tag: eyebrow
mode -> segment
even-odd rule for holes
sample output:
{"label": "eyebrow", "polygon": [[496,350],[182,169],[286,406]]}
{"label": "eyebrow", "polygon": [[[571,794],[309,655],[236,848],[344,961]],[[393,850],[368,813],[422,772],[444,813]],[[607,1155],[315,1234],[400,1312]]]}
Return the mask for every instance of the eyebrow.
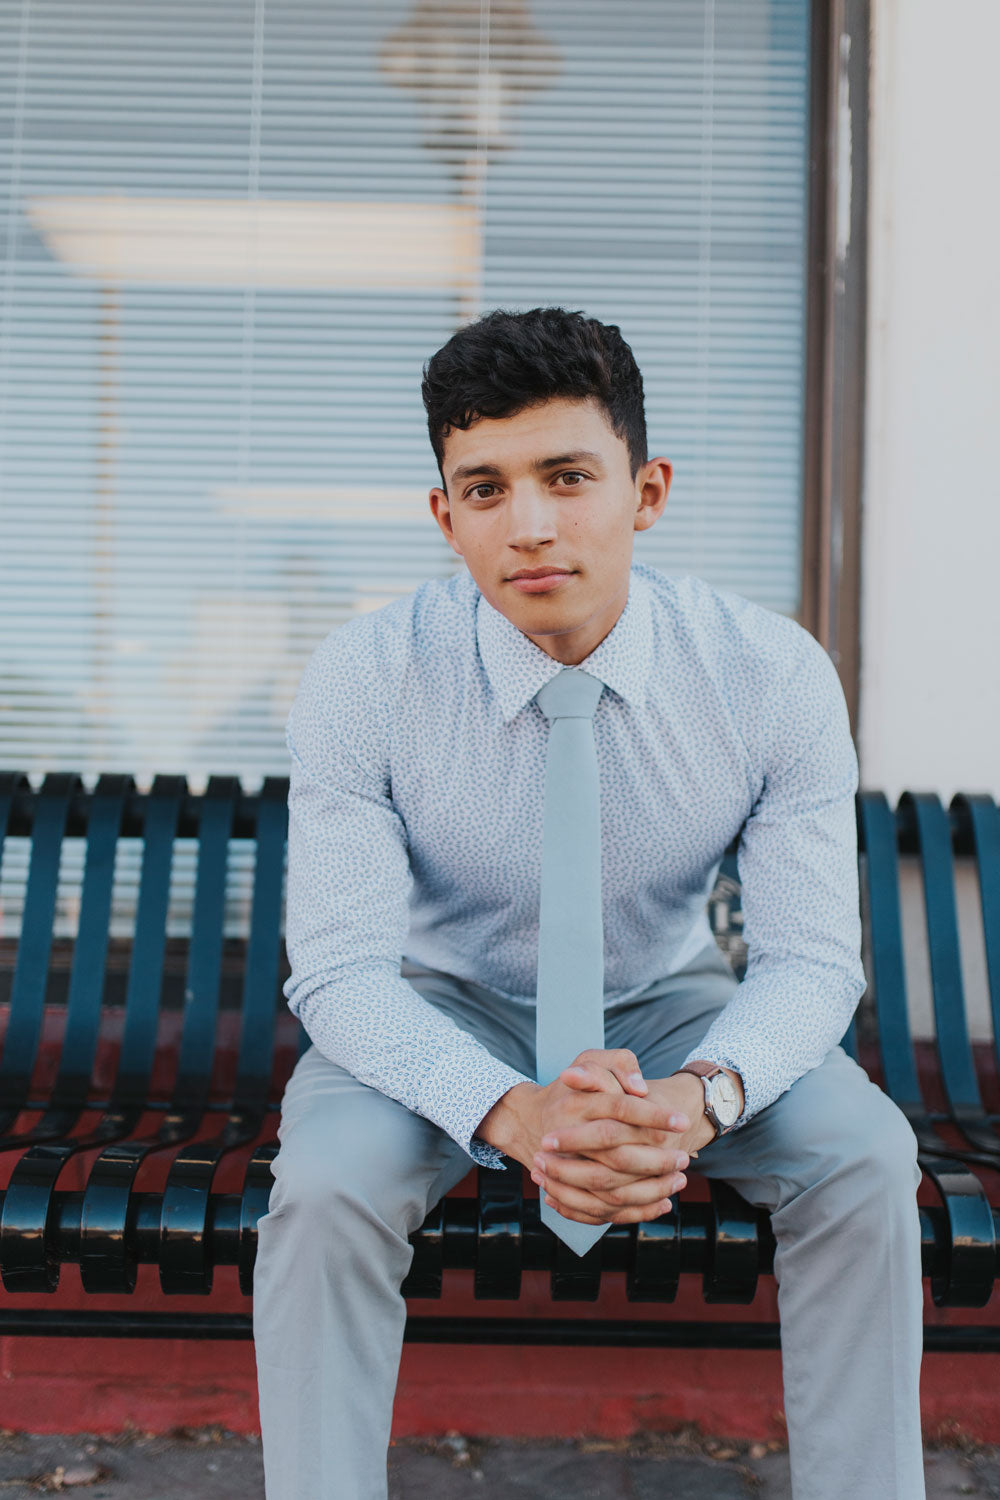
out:
{"label": "eyebrow", "polygon": [[[530,465],[533,471],[539,473],[558,467],[583,462],[595,463],[602,466],[604,461],[601,454],[587,450],[577,450],[536,460]],[[484,476],[490,478],[502,478],[503,470],[497,465],[484,462],[458,466],[451,475],[452,482],[457,482],[477,476]]]}

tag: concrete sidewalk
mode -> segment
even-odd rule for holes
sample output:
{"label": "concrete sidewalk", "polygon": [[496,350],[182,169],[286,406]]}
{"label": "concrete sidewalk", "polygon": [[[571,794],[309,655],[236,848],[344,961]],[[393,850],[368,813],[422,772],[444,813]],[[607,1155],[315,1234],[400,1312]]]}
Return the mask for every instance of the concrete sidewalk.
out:
{"label": "concrete sidewalk", "polygon": [[[455,1434],[442,1439],[402,1439],[390,1449],[390,1500],[498,1500],[515,1495],[527,1500],[625,1500],[790,1500],[787,1454],[761,1445],[705,1439],[693,1432],[612,1442],[593,1440],[521,1441],[509,1439],[474,1440]],[[97,1500],[263,1500],[260,1442],[209,1427],[160,1438],[131,1433],[122,1437],[44,1436],[0,1432],[0,1500],[24,1500],[46,1493],[76,1493]],[[928,1500],[959,1496],[1000,1500],[1000,1449],[966,1445],[925,1450]]]}

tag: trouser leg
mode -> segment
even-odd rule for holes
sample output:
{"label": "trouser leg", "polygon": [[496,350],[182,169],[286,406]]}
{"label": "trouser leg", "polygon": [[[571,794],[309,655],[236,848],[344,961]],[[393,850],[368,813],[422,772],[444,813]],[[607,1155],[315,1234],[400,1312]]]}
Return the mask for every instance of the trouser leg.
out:
{"label": "trouser leg", "polygon": [[258,1221],[258,1243],[254,1274],[253,1325],[267,1500],[385,1500],[387,1452],[406,1314],[400,1288],[414,1256],[407,1235],[420,1226],[430,1207],[470,1169],[471,1159],[438,1127],[353,1077],[311,1047],[299,1061],[284,1095],[268,1213]]}
{"label": "trouser leg", "polygon": [[[408,1239],[437,1201],[471,1170],[473,1159],[439,1127],[358,1080],[311,1047],[300,1059],[284,1093],[268,1212],[259,1221],[253,1289],[253,1324],[267,1500],[386,1500],[387,1454],[406,1314],[400,1289],[414,1257]],[[403,961],[402,974],[426,998],[511,1065],[534,1077],[534,1014],[532,1008],[510,1004],[483,987]]]}
{"label": "trouser leg", "polygon": [[698,1168],[733,1184],[749,1201],[769,1207],[775,1238],[784,1389],[793,1490],[796,1500],[922,1500],[924,1489],[919,1393],[923,1313],[920,1231],[915,1192],[920,1180],[914,1134],[902,1113],[839,1046],[753,1121],[699,1153]]}
{"label": "trouser leg", "polygon": [[[900,1110],[839,1047],[746,1125],[703,1148],[692,1168],[731,1183],[749,1202],[769,1208],[775,1238],[785,1404],[794,1500],[922,1500],[924,1489],[919,1400],[923,1305],[917,1189],[920,1179],[914,1134]],[[633,1047],[647,1077],[665,1076],[681,1063],[733,990],[733,975],[720,969],[719,986],[713,998],[703,978],[682,1007],[646,1002],[614,1023],[608,1045]]]}

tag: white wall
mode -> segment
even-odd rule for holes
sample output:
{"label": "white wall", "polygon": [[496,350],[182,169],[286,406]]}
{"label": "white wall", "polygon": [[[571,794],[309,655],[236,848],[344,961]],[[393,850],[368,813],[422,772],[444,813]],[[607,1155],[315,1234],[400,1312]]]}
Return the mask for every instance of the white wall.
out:
{"label": "white wall", "polygon": [[1000,793],[1000,180],[996,60],[1000,52],[1000,4],[992,0],[873,0],[870,196],[869,360],[862,577],[862,673],[858,736],[862,786],[884,789],[893,801],[904,788],[936,791],[946,800],[958,789]]}

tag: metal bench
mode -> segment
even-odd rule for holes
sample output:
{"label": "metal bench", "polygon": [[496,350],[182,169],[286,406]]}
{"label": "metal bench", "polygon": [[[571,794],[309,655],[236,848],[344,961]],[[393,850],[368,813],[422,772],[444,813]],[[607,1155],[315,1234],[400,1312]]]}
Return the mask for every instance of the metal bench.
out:
{"label": "metal bench", "polygon": [[[139,1264],[156,1264],[163,1294],[211,1294],[215,1266],[237,1266],[241,1292],[251,1294],[257,1220],[267,1210],[277,1113],[285,1080],[309,1040],[284,1005],[281,924],[287,781],[273,777],[248,796],[235,778],[212,776],[203,794],[191,795],[183,778],[159,775],[145,794],[125,775],[103,775],[91,792],[75,774],[49,773],[37,791],[21,773],[1,773],[0,834],[7,870],[0,869],[0,1016],[5,1032],[0,1064],[0,1142],[8,1166],[0,1206],[0,1333],[235,1338],[252,1336],[244,1314],[129,1310]],[[1000,811],[988,796],[956,795],[947,811],[935,796],[904,794],[894,811],[879,792],[856,800],[869,990],[843,1043],[908,1115],[935,1200],[921,1211],[924,1268],[937,1306],[981,1308],[996,1281],[1000,1118],[982,1099],[1000,1094]],[[595,1300],[605,1275],[621,1272],[630,1302],[670,1303],[684,1274],[700,1274],[706,1303],[748,1304],[772,1266],[774,1244],[768,1218],[726,1185],[710,1181],[701,1201],[682,1193],[672,1213],[651,1224],[613,1226],[582,1260],[540,1226],[537,1198],[522,1193],[526,1173],[513,1161],[505,1172],[476,1169],[478,1192],[446,1196],[412,1237],[416,1255],[403,1290],[411,1299],[439,1298],[449,1268],[471,1268],[476,1298],[517,1300],[525,1271],[549,1271],[552,1302]],[[406,1337],[422,1341],[778,1347],[776,1322],[600,1317],[409,1317]],[[914,1045],[908,1017],[899,874],[900,855],[919,868],[937,1038]],[[978,873],[994,1043],[972,1043],[966,1014],[955,878],[958,863]],[[710,907],[717,938],[740,975],[744,960],[734,843],[724,861]],[[85,1292],[121,1294],[120,1311],[17,1307],[18,1294],[57,1293],[61,1265],[76,1262]],[[1000,1327],[938,1323],[926,1329],[928,1349],[1000,1349]],[[241,1192],[212,1191],[219,1163],[241,1151],[245,1159]],[[72,1157],[97,1150],[83,1190],[59,1189],[59,1177]],[[162,1192],[137,1191],[139,1168],[157,1155],[168,1164]],[[235,870],[241,879],[246,917],[235,937],[224,924]],[[101,1046],[114,1055],[112,1087],[101,1086],[94,1063]],[[178,866],[186,869],[190,890],[177,893]],[[39,1117],[17,1130],[25,1112]]]}

